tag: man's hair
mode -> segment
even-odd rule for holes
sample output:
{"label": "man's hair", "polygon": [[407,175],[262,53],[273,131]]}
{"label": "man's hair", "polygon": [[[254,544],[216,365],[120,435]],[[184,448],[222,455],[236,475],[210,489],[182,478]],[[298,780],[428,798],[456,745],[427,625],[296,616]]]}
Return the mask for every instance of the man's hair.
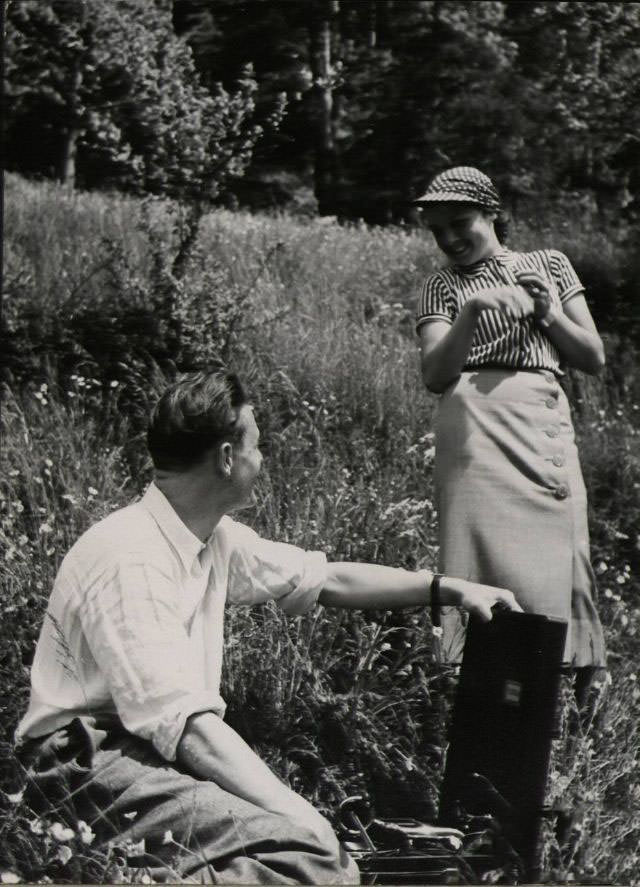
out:
{"label": "man's hair", "polygon": [[247,401],[246,393],[238,377],[224,368],[218,367],[212,371],[187,374],[170,386],[161,396],[151,415],[147,433],[147,444],[155,468],[163,470],[184,471],[200,463],[206,454],[214,445],[223,441],[237,442],[242,438],[242,431],[237,427],[238,411]]}

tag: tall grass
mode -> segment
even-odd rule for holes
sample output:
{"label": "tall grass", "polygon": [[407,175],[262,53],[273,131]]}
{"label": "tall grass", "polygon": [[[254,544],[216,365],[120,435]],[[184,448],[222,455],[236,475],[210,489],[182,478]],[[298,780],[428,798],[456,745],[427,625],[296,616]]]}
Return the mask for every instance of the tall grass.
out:
{"label": "tall grass", "polygon": [[[204,219],[197,250],[185,276],[177,281],[157,263],[175,250],[179,208],[156,201],[146,206],[115,196],[77,194],[6,177],[6,265],[5,323],[9,334],[9,366],[4,378],[3,473],[0,485],[2,560],[2,729],[7,742],[26,703],[29,665],[52,578],[65,551],[89,524],[138,495],[150,477],[142,439],[142,417],[157,388],[185,365],[211,357],[222,347],[253,393],[268,456],[255,507],[242,517],[266,535],[326,551],[331,558],[371,560],[411,568],[436,563],[436,517],[432,502],[433,400],[421,389],[412,317],[418,283],[437,257],[422,234],[218,211]],[[327,610],[290,620],[269,606],[257,611],[230,610],[227,621],[224,684],[229,719],[293,786],[330,814],[348,793],[367,791],[380,811],[434,817],[454,677],[435,662],[425,613],[341,614]],[[547,877],[557,883],[596,880],[617,884],[640,883],[640,771],[638,766],[640,694],[634,671],[640,647],[638,516],[640,469],[637,447],[640,378],[632,356],[613,353],[613,370],[600,381],[569,378],[590,501],[594,562],[601,581],[600,607],[610,648],[612,683],[592,722],[556,743],[549,799],[579,811],[563,853],[549,827],[546,844]],[[34,833],[19,795],[19,780],[0,796],[0,870],[26,879],[93,880],[135,877],[128,869],[95,859],[77,834],[72,856],[59,853],[55,835]],[[572,259],[591,255],[600,233],[587,226],[571,233]],[[521,226],[517,240],[534,243],[537,233]],[[173,287],[172,315],[166,315],[166,281]],[[7,774],[15,764],[7,744],[3,751]],[[613,249],[600,253],[608,275]]]}

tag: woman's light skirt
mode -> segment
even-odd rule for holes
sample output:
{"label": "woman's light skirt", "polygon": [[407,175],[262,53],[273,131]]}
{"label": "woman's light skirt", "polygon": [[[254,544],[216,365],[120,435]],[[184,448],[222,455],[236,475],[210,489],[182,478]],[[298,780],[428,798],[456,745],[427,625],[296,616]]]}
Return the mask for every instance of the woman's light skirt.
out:
{"label": "woman's light skirt", "polygon": [[[484,369],[466,372],[446,390],[440,399],[436,427],[435,480],[440,542],[439,569],[441,573],[511,589],[524,610],[564,619],[569,626],[564,660],[575,667],[604,665],[606,656],[602,628],[595,608],[596,582],[590,561],[586,493],[576,446],[568,401],[553,373]],[[458,609],[444,608],[442,650],[447,661],[460,661],[464,639],[464,625]]]}

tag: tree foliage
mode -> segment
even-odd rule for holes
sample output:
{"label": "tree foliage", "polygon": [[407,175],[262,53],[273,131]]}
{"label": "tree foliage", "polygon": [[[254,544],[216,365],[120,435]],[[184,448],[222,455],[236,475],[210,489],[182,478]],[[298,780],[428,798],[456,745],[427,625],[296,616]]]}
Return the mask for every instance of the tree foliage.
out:
{"label": "tree foliage", "polygon": [[[170,4],[164,0],[40,0],[13,0],[7,9],[6,94],[11,103],[6,136],[7,166],[26,172],[52,175],[69,184],[112,186],[124,190],[167,195],[189,201],[214,200],[228,178],[242,174],[264,129],[256,120],[255,96],[257,85],[249,66],[242,67],[230,89],[216,83],[207,89],[196,70],[189,45],[174,34]],[[282,102],[274,103],[268,122],[276,125],[283,111]]]}

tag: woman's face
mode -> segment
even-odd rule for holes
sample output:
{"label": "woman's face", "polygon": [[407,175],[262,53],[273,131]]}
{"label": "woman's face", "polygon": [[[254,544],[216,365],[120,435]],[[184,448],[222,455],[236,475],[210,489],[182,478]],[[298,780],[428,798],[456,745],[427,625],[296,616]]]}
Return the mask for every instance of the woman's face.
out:
{"label": "woman's face", "polygon": [[422,214],[439,247],[452,262],[459,265],[468,265],[493,255],[500,246],[493,224],[497,214],[469,204],[444,203],[424,206]]}

